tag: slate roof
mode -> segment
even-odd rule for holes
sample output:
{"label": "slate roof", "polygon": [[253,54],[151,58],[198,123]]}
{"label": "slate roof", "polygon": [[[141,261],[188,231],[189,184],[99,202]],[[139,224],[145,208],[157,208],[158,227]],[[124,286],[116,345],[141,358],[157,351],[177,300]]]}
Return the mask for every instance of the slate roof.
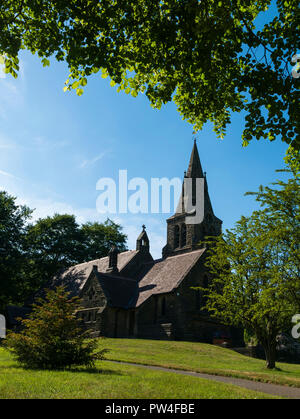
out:
{"label": "slate roof", "polygon": [[160,294],[170,292],[177,288],[204,253],[206,249],[199,249],[194,251],[167,257],[168,258],[155,260],[151,262],[144,263],[138,273],[132,278],[122,276],[122,269],[134,258],[138,251],[131,251],[123,252],[118,255],[118,264],[119,274],[111,274],[105,272],[108,266],[108,257],[80,264],[67,269],[53,278],[53,279],[45,288],[53,288],[60,285],[64,285],[71,296],[80,295],[87,280],[93,270],[93,266],[97,266],[98,269],[97,274],[100,284],[109,300],[109,304],[115,307],[130,308],[138,307],[154,294]]}
{"label": "slate roof", "polygon": [[[79,264],[62,271],[51,280],[45,287],[50,289],[60,285],[64,285],[69,293],[70,291],[70,296],[75,296],[79,294],[82,289],[92,270],[94,265],[96,265],[99,272],[105,272],[108,267],[109,263],[109,256],[87,262]],[[124,252],[118,254],[118,259],[117,266],[121,275],[122,269],[133,259],[138,252],[139,251],[132,250]]]}
{"label": "slate roof", "polygon": [[136,307],[140,306],[145,301],[152,295],[156,294],[167,293],[172,291],[179,286],[182,281],[201,257],[205,250],[204,248],[190,252],[168,257],[165,259],[156,260],[151,263],[145,264],[144,272],[140,272],[142,277],[139,283],[139,295],[136,303]]}

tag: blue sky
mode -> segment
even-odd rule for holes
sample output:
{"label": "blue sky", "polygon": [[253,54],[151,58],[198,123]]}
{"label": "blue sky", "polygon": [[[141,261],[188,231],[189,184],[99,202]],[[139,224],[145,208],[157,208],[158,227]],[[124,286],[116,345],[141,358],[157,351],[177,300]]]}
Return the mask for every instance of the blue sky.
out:
{"label": "blue sky", "polygon": [[[98,178],[107,177],[118,178],[118,170],[128,169],[128,178],[141,177],[150,182],[151,177],[182,177],[187,167],[193,143],[192,127],[181,118],[174,104],[168,104],[158,111],[151,108],[144,94],[134,98],[111,87],[108,79],[103,79],[98,74],[89,79],[84,95],[79,97],[73,92],[62,92],[68,73],[66,65],[52,61],[50,67],[43,68],[38,58],[27,53],[21,53],[21,70],[17,81],[10,76],[0,79],[0,189],[18,197],[18,202],[35,208],[34,219],[57,213],[72,213],[76,215],[78,222],[95,221],[104,221],[107,216],[96,212],[96,199],[100,192],[95,190]],[[198,136],[198,147],[202,165],[207,174],[209,190],[215,214],[222,219],[224,228],[231,228],[241,215],[248,215],[258,207],[252,197],[244,197],[244,192],[257,190],[260,184],[265,185],[284,175],[275,173],[275,169],[283,168],[283,158],[287,146],[278,139],[272,143],[262,140],[253,142],[246,148],[241,147],[241,135],[243,127],[242,115],[235,114],[224,141],[218,140],[209,123]],[[129,214],[109,214],[110,218],[120,223],[128,236],[128,247],[134,249],[136,237],[141,230],[141,224],[146,224],[153,256],[159,257],[166,238],[166,219],[170,214]]]}

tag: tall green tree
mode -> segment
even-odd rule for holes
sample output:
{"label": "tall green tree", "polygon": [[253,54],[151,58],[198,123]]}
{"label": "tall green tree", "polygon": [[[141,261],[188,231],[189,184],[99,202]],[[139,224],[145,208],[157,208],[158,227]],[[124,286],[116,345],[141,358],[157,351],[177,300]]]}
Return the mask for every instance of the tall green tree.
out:
{"label": "tall green tree", "polygon": [[230,0],[210,1],[188,0],[129,0],[125,1],[73,0],[62,0],[55,2],[44,0],[8,0],[0,3],[0,53],[4,56],[6,72],[16,77],[19,68],[18,57],[20,49],[26,49],[39,56],[44,66],[50,65],[50,57],[66,61],[70,70],[65,89],[75,89],[78,95],[82,94],[88,76],[101,71],[103,77],[110,77],[112,86],[118,84],[118,89],[137,97],[139,92],[145,93],[153,107],[160,108],[162,104],[173,100],[183,118],[192,124],[197,132],[208,121],[212,121],[218,136],[223,137],[232,112],[244,111],[245,127],[242,137],[244,146],[253,138],[267,138],[272,141],[280,135],[285,142],[299,148],[299,114],[297,102],[297,88],[299,84],[298,69],[291,66],[297,65],[299,47],[298,0],[277,0],[271,4],[271,0]]}
{"label": "tall green tree", "polygon": [[205,308],[222,321],[231,325],[241,326],[254,333],[264,348],[268,368],[274,368],[276,357],[276,336],[290,324],[293,315],[299,312],[300,306],[300,213],[299,209],[300,199],[299,177],[293,175],[287,182],[278,181],[275,188],[267,187],[261,187],[255,197],[265,208],[255,212],[249,217],[242,217],[232,230],[228,230],[221,236],[211,241],[208,251],[207,265],[213,275],[212,279],[207,290],[207,303]]}
{"label": "tall green tree", "polygon": [[126,250],[126,236],[122,232],[121,226],[108,219],[104,223],[90,222],[81,226],[77,223],[74,215],[62,214],[64,215],[55,214],[54,216],[41,219],[28,227],[26,238],[28,262],[27,267],[28,275],[31,279],[32,285],[36,288],[44,283],[55,275],[60,270],[76,264],[107,256],[110,249],[113,245],[118,247],[120,251]]}
{"label": "tall green tree", "polygon": [[84,260],[88,261],[96,259],[103,257],[107,255],[112,246],[116,246],[120,252],[127,250],[126,243],[127,237],[122,231],[122,227],[111,220],[107,219],[104,223],[93,222],[89,222],[81,226],[81,231],[84,237]]}
{"label": "tall green tree", "polygon": [[284,283],[289,292],[290,299],[297,305],[300,311],[300,170],[300,155],[299,151],[289,149],[287,155],[286,160],[288,168],[278,172],[284,172],[291,176],[286,181],[278,180],[271,185],[266,187],[260,186],[259,191],[247,193],[247,195],[254,195],[261,206],[266,217],[266,221],[263,225],[269,235],[269,239],[278,250],[277,262],[280,267],[280,281]]}
{"label": "tall green tree", "polygon": [[0,194],[0,311],[9,303],[21,302],[25,291],[28,287],[28,282],[24,274],[24,255],[25,253],[24,244],[26,233],[26,224],[30,217],[32,212],[28,207],[16,204],[16,198],[7,194],[4,190]]}
{"label": "tall green tree", "polygon": [[83,235],[77,222],[74,215],[63,214],[63,215],[56,214],[53,216],[40,219],[28,227],[27,232],[26,239],[28,262],[28,273],[37,287],[55,275],[60,270],[74,264],[81,262],[83,258]]}

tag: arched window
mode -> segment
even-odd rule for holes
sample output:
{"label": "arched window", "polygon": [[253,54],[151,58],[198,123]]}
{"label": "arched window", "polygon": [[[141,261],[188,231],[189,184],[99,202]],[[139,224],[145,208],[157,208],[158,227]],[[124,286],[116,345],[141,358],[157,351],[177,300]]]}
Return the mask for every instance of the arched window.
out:
{"label": "arched window", "polygon": [[186,244],[186,225],[184,224],[182,224],[181,231],[181,247],[184,247]]}
{"label": "arched window", "polygon": [[174,248],[180,247],[179,246],[179,238],[180,238],[179,236],[180,232],[179,227],[180,226],[176,225],[174,231]]}

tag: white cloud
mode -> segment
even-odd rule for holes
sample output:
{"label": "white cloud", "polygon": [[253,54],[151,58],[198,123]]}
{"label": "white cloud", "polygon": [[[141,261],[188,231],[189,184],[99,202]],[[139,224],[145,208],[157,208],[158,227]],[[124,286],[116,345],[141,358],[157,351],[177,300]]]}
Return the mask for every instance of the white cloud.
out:
{"label": "white cloud", "polygon": [[17,179],[17,177],[5,171],[1,170],[0,171],[0,175],[2,175],[8,177]]}
{"label": "white cloud", "polygon": [[50,140],[43,136],[38,136],[32,139],[32,146],[29,148],[33,148],[34,150],[43,151],[48,150],[46,151],[53,150],[57,150],[58,148],[62,148],[70,145],[71,143],[70,141],[66,140],[54,141],[56,140]]}
{"label": "white cloud", "polygon": [[109,152],[110,151],[104,151],[97,156],[91,159],[86,159],[80,163],[79,168],[84,169],[84,168],[93,166],[96,162],[104,158]]}

